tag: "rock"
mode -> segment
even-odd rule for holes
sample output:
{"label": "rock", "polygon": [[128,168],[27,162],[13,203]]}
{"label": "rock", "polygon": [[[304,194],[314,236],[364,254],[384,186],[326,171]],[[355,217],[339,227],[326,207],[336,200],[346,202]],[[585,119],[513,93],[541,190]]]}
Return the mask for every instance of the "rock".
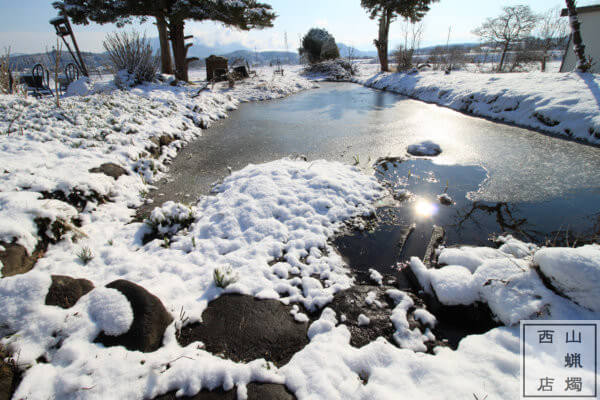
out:
{"label": "rock", "polygon": [[[392,287],[386,287],[367,285],[356,285],[335,295],[334,300],[327,306],[336,311],[338,320],[347,326],[351,334],[350,344],[356,347],[361,347],[373,341],[380,336],[384,337],[393,343],[392,337],[395,331],[395,329],[390,319],[391,312],[393,308],[392,304],[388,302],[388,297],[384,295],[386,290]],[[380,303],[381,308],[375,303],[367,304],[365,301],[369,292],[376,292],[376,300]],[[359,325],[359,316],[368,317],[369,323],[366,325]],[[339,320],[343,314],[345,317],[345,321]]]}
{"label": "rock", "polygon": [[596,312],[600,311],[600,245],[587,245],[576,248],[544,248],[536,252],[534,256],[534,263],[539,265],[539,271],[557,292],[584,307]]}
{"label": "rock", "polygon": [[52,283],[45,300],[45,305],[52,305],[67,309],[71,307],[83,296],[92,290],[95,286],[89,280],[83,279],[76,279],[68,276],[56,275],[51,275]]}
{"label": "rock", "polygon": [[99,167],[91,168],[88,172],[95,173],[102,173],[117,180],[120,176],[124,175],[128,175],[127,171],[122,167],[114,163],[104,163]]}
{"label": "rock", "polygon": [[452,199],[447,193],[444,193],[437,196],[438,200],[440,203],[440,204],[448,206],[453,204],[453,200]]}
{"label": "rock", "polygon": [[207,351],[217,354],[221,352],[226,358],[239,362],[246,362],[261,358],[274,362],[278,366],[286,364],[294,354],[303,348],[308,342],[307,332],[308,322],[296,322],[290,312],[292,307],[275,300],[259,300],[251,296],[239,295],[224,295],[210,303],[202,315],[203,322],[189,325],[183,328],[178,336],[178,341],[183,347],[195,341],[203,342]]}
{"label": "rock", "polygon": [[428,140],[429,141],[424,141],[416,144],[412,144],[407,147],[407,152],[412,155],[419,156],[435,156],[439,155],[442,151],[441,147],[438,144]]}
{"label": "rock", "polygon": [[102,333],[94,340],[106,346],[122,346],[132,351],[151,352],[155,351],[162,346],[162,339],[166,328],[173,320],[172,316],[168,313],[159,298],[153,295],[142,287],[126,280],[118,280],[110,283],[105,287],[115,289],[121,292],[130,302],[134,315],[134,320],[128,332],[118,336],[110,336]]}
{"label": "rock", "polygon": [[0,251],[0,260],[3,266],[1,272],[3,277],[13,276],[19,274],[23,274],[31,270],[37,261],[38,256],[35,251],[33,256],[30,256],[25,248],[19,244],[13,243],[9,244],[4,242],[0,242],[0,245],[6,250]]}
{"label": "rock", "polygon": [[[277,384],[251,383],[247,385],[248,396],[248,400],[293,400],[297,398],[288,391],[285,386]],[[209,391],[203,390],[194,396],[184,397],[176,397],[174,391],[161,396],[156,397],[154,400],[237,400],[237,394],[235,389],[226,392],[221,389],[218,389],[214,391]]]}
{"label": "rock", "polygon": [[0,347],[0,400],[10,400],[19,383],[20,383],[21,375],[15,365],[3,361],[8,355]]}

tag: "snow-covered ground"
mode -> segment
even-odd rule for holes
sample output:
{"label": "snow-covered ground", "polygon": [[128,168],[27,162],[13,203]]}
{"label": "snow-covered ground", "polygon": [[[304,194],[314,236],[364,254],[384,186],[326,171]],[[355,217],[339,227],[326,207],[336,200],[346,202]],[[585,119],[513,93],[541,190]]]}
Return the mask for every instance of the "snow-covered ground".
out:
{"label": "snow-covered ground", "polygon": [[[597,303],[600,277],[600,246],[544,249],[506,237],[500,249],[478,248],[443,249],[438,256],[444,268],[428,271],[418,258],[409,264],[423,286],[445,304],[487,303],[502,326],[484,334],[465,337],[456,351],[438,346],[432,354],[422,353],[432,332],[409,328],[408,313],[432,327],[436,318],[422,309],[415,310],[412,298],[397,289],[385,292],[396,306],[390,316],[400,348],[381,338],[361,348],[351,347],[349,331],[341,316],[326,307],[336,293],[355,284],[346,265],[328,241],[347,219],[374,213],[374,202],[386,192],[371,174],[336,162],[287,159],[243,167],[215,187],[215,195],[187,205],[169,203],[154,211],[150,223],[130,223],[137,207],[143,203],[151,184],[168,172],[168,162],[184,144],[202,134],[202,128],[236,108],[239,102],[277,98],[314,86],[291,68],[283,77],[273,75],[271,69],[261,69],[258,77],[228,89],[224,83],[197,93],[200,87],[176,87],[152,84],[121,92],[106,82],[78,89],[87,95],[64,98],[59,110],[50,99],[39,100],[0,96],[0,241],[19,243],[31,252],[40,241],[36,217],[57,221],[70,229],[58,244],[51,245],[30,273],[0,279],[0,343],[18,356],[19,364],[27,369],[14,398],[41,399],[149,398],[174,390],[190,396],[202,389],[237,388],[239,398],[245,398],[248,382],[282,383],[300,399],[382,399],[404,397],[445,399],[468,398],[519,398],[519,320],[527,318],[558,319],[600,319]],[[226,360],[191,344],[182,348],[175,339],[182,309],[190,322],[199,321],[209,302],[226,292],[242,293],[261,298],[301,304],[309,310],[324,309],[320,319],[309,325],[310,343],[280,369],[258,360],[245,364]],[[159,298],[175,319],[166,330],[161,349],[146,353],[92,343],[99,332],[116,335],[127,331],[133,320],[132,307],[120,292],[102,287],[118,278],[137,283]],[[52,274],[89,279],[96,287],[69,309],[44,305]],[[363,83],[401,88],[404,82],[427,81],[461,93],[472,83],[456,74],[380,75],[370,78],[364,70]],[[598,126],[598,114],[590,115],[590,99],[579,91],[572,111],[565,111],[564,127],[579,127],[583,122],[570,120],[578,115]],[[496,75],[471,78],[482,92],[503,83],[507,98],[526,89],[507,87],[530,78],[500,75],[489,87],[484,83]],[[554,109],[558,94],[531,84],[527,99],[534,98]],[[104,163],[117,163],[128,173],[116,179],[90,170]],[[83,208],[65,203],[57,193],[74,194],[88,202]],[[232,281],[225,290],[216,285],[215,269]],[[571,300],[546,288],[539,275],[543,274]],[[142,238],[153,230],[167,238],[143,243]],[[364,314],[358,323],[367,325],[371,322]],[[381,282],[383,277],[371,271],[372,279]],[[307,320],[296,308],[295,318]],[[364,303],[377,301],[367,296]]]}
{"label": "snow-covered ground", "polygon": [[504,73],[478,73],[455,71],[447,75],[442,71],[429,71],[410,73],[379,73],[379,65],[363,63],[359,67],[359,73],[352,81],[374,88],[382,89],[448,107],[475,115],[515,124],[553,134],[585,141],[595,144],[600,144],[600,75],[596,74],[561,73],[556,72]]}

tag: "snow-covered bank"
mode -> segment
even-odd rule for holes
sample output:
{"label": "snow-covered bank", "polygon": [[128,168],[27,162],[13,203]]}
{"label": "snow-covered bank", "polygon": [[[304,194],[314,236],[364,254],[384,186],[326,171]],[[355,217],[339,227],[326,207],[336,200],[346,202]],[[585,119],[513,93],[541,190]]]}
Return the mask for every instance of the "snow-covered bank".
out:
{"label": "snow-covered bank", "polygon": [[594,144],[600,144],[600,75],[594,74],[560,73],[543,73],[539,72],[523,73],[487,74],[456,71],[446,76],[443,71],[432,71],[409,73],[377,73],[378,65],[360,64],[357,75],[352,80],[357,83],[370,87],[389,91],[421,100],[437,104],[474,115],[493,119],[557,135],[585,141]]}
{"label": "snow-covered bank", "polygon": [[[181,146],[199,136],[213,121],[224,118],[242,102],[280,98],[301,90],[312,88],[314,84],[294,73],[289,73],[282,77],[273,75],[270,70],[264,69],[255,77],[236,84],[235,88],[229,89],[222,83],[199,92],[200,86],[182,86],[174,87],[164,84],[146,84],[126,91],[118,90],[108,82],[78,89],[89,94],[61,99],[61,107],[57,108],[53,98],[38,99],[0,95],[0,146],[2,150],[0,184],[2,192],[0,207],[0,240],[9,243],[14,239],[31,253],[36,244],[37,228],[33,222],[37,217],[55,216],[63,218],[65,207],[48,199],[63,199],[75,194],[80,199],[83,213],[91,215],[95,206],[108,200],[134,208],[142,204],[144,194],[152,183],[163,177],[169,161],[174,157]],[[128,173],[118,179],[90,171],[106,163],[118,164]],[[26,205],[18,200],[24,198],[23,192],[43,193],[35,198],[30,196]],[[125,212],[121,220],[129,218],[129,212]],[[23,223],[15,224],[16,219]]]}

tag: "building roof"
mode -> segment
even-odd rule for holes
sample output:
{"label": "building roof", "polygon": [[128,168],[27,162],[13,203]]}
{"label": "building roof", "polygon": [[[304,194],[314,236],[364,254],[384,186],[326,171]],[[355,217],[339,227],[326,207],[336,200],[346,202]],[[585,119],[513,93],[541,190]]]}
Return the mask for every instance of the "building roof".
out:
{"label": "building roof", "polygon": [[[582,14],[584,13],[600,11],[600,4],[596,5],[594,5],[581,7],[577,7],[576,10],[578,14]],[[568,10],[565,8],[561,10],[561,16],[563,16],[563,17],[568,15]]]}

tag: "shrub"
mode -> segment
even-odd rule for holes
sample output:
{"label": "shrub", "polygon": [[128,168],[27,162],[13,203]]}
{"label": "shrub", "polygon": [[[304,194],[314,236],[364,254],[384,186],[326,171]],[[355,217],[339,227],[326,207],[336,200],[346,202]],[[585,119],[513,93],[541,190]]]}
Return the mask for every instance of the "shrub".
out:
{"label": "shrub", "polygon": [[0,93],[5,94],[11,94],[13,91],[13,84],[10,73],[10,48],[5,49],[5,53],[0,58]]}
{"label": "shrub", "polygon": [[196,217],[195,209],[189,206],[171,201],[167,201],[160,207],[156,207],[152,212],[150,217],[144,222],[153,230],[149,237],[167,239],[171,237],[181,230],[187,228],[195,221]]}
{"label": "shrub", "polygon": [[313,64],[310,65],[305,68],[305,73],[325,75],[327,79],[338,81],[350,80],[351,76],[356,73],[356,66],[352,62],[341,59],[336,59]]}
{"label": "shrub", "polygon": [[393,54],[394,59],[397,65],[397,71],[403,71],[410,70],[413,66],[413,61],[414,49],[405,48],[405,47],[401,45],[396,48]]}
{"label": "shrub", "polygon": [[299,50],[300,56],[311,64],[317,63],[324,60],[336,59],[340,57],[339,50],[332,35],[324,29],[317,28],[313,28],[302,38],[302,46]]}
{"label": "shrub", "polygon": [[87,246],[83,246],[79,251],[77,254],[77,256],[84,265],[87,265],[94,257],[94,256],[91,249]]}
{"label": "shrub", "polygon": [[231,267],[227,266],[228,267],[218,267],[214,269],[213,274],[213,279],[217,287],[225,289],[231,284],[236,282],[238,279],[237,274],[233,271]]}
{"label": "shrub", "polygon": [[153,53],[150,43],[146,36],[142,36],[137,32],[117,32],[112,34],[108,34],[103,44],[108,56],[111,60],[113,71],[115,75],[115,83],[120,87],[127,87],[153,80],[157,73],[159,65],[159,57]]}

